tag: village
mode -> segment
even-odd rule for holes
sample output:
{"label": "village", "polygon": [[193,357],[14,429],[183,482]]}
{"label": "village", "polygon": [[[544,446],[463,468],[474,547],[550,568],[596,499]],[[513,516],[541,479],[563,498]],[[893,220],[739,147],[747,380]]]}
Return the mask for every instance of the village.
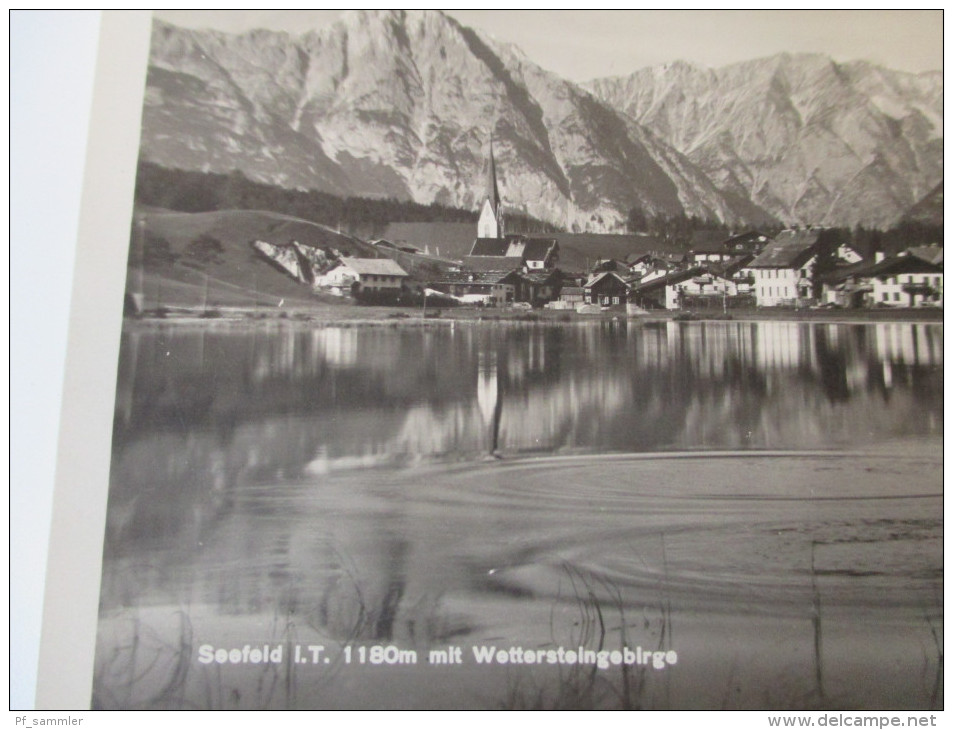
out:
{"label": "village", "polygon": [[[889,257],[878,251],[871,261],[837,238],[829,228],[811,227],[784,230],[774,236],[753,229],[726,237],[707,231],[695,232],[687,252],[651,251],[629,254],[623,258],[596,258],[583,267],[561,265],[560,242],[571,234],[530,235],[506,232],[504,214],[491,148],[487,167],[483,202],[475,238],[466,254],[424,277],[411,275],[395,260],[396,254],[419,255],[431,248],[429,241],[379,238],[370,242],[381,255],[377,259],[341,256],[322,272],[318,267],[308,279],[316,291],[326,291],[367,303],[398,304],[414,291],[435,306],[465,306],[500,309],[544,309],[590,314],[608,311],[636,316],[657,312],[695,311],[726,314],[737,309],[805,310],[810,309],[876,309],[943,308],[943,248],[939,245],[915,246]],[[312,257],[299,250],[292,266],[297,273]]]}

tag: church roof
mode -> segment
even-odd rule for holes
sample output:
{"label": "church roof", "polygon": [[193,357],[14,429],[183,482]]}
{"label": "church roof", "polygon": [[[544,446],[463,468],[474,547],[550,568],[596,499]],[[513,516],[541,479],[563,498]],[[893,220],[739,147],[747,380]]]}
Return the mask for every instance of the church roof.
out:
{"label": "church roof", "polygon": [[483,256],[469,256],[464,258],[463,265],[467,270],[476,271],[500,271],[505,272],[519,269],[522,265],[522,257],[500,256],[493,256],[485,255]]}
{"label": "church roof", "polygon": [[469,256],[505,256],[509,248],[510,241],[504,238],[478,238],[474,240]]}
{"label": "church roof", "polygon": [[523,253],[523,257],[527,260],[545,260],[550,253],[554,248],[558,249],[558,244],[555,238],[528,238]]}

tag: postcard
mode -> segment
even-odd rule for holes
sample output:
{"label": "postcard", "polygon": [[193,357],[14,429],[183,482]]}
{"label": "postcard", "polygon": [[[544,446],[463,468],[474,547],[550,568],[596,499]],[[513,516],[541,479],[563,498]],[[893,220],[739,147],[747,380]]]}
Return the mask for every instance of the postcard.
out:
{"label": "postcard", "polygon": [[38,707],[143,710],[511,709],[586,710],[932,711],[943,708],[943,515],[942,14],[938,11],[157,11],[152,15],[105,12],[79,248],[38,696]]}

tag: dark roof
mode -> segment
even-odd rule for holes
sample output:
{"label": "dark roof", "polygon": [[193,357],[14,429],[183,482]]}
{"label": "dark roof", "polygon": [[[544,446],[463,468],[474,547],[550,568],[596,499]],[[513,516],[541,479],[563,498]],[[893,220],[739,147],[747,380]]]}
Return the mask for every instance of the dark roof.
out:
{"label": "dark roof", "polygon": [[478,238],[473,241],[469,256],[486,256],[501,257],[506,255],[510,242],[507,238]]}
{"label": "dark roof", "polygon": [[841,282],[855,276],[864,276],[863,272],[870,268],[873,264],[869,261],[863,261],[852,264],[844,265],[840,265],[820,276],[820,280],[825,283],[832,284]]}
{"label": "dark roof", "polygon": [[720,252],[724,251],[724,233],[719,231],[699,230],[692,233],[690,240],[689,247],[691,251],[702,252]]}
{"label": "dark roof", "polygon": [[463,267],[468,270],[475,271],[483,271],[506,272],[520,269],[524,260],[520,257],[496,256],[483,255],[483,256],[466,256],[463,261]]}
{"label": "dark roof", "polygon": [[476,228],[476,222],[398,222],[388,224],[382,237],[388,241],[398,245],[406,243],[428,251],[433,255],[437,255],[437,249],[442,257],[457,259],[467,255],[473,245]]}
{"label": "dark roof", "polygon": [[907,255],[901,255],[888,258],[876,263],[861,262],[851,267],[852,271],[848,276],[863,278],[877,278],[898,275],[896,274],[939,273],[943,272],[942,266],[928,262],[915,256]]}
{"label": "dark roof", "polygon": [[798,268],[808,261],[816,252],[820,230],[786,230],[779,234],[777,238],[766,246],[763,252],[750,263],[750,268]]}
{"label": "dark roof", "polygon": [[524,260],[544,260],[555,247],[558,251],[558,244],[555,238],[527,238],[525,241],[525,247],[523,251],[523,256]]}

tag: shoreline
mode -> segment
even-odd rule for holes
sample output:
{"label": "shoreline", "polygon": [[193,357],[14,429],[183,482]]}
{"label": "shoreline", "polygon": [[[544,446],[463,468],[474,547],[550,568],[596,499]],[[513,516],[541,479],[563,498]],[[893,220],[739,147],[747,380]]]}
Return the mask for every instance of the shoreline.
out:
{"label": "shoreline", "polygon": [[270,323],[307,324],[321,326],[422,326],[456,324],[494,324],[499,323],[569,325],[588,322],[730,322],[779,321],[802,323],[850,324],[896,323],[901,324],[944,324],[943,309],[807,310],[738,310],[727,314],[690,312],[685,310],[649,312],[631,315],[621,307],[595,313],[584,314],[569,310],[525,309],[488,309],[472,307],[436,308],[426,311],[418,309],[342,304],[330,305],[257,308],[239,307],[178,307],[161,310],[147,310],[140,314],[123,316],[123,327],[161,323],[213,325]]}

